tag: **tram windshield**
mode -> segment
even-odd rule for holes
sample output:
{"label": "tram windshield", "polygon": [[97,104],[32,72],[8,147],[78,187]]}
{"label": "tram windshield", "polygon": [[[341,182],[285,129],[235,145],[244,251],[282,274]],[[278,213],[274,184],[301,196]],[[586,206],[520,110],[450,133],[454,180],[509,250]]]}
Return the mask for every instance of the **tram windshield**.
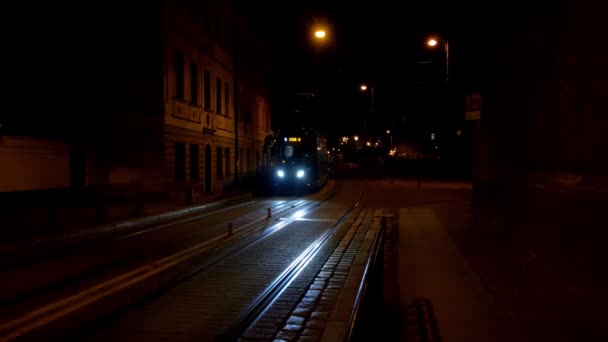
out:
{"label": "tram windshield", "polygon": [[293,160],[297,160],[308,159],[313,156],[316,149],[301,143],[296,143],[286,142],[278,145],[275,154],[277,158],[288,161]]}

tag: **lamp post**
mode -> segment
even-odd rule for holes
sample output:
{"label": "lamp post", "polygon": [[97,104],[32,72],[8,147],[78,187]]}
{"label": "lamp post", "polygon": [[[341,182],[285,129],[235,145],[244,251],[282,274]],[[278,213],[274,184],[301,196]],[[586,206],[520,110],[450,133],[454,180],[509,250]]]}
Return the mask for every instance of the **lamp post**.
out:
{"label": "lamp post", "polygon": [[432,48],[433,48],[438,45],[438,41],[441,41],[443,43],[444,47],[446,63],[446,81],[449,81],[449,44],[447,39],[438,38],[432,37],[434,38],[429,38],[427,41],[427,45]]}
{"label": "lamp post", "polygon": [[387,129],[386,132],[389,136],[390,140],[390,148],[392,151],[393,141],[391,131]]}
{"label": "lamp post", "polygon": [[[374,102],[374,88],[372,87],[370,87],[371,101],[371,105],[373,110]],[[361,91],[366,92],[368,88],[366,84],[362,84],[360,87]]]}
{"label": "lamp post", "polygon": [[[366,92],[369,88],[370,92],[371,98],[371,103],[370,112],[374,113],[374,89],[373,87],[369,87],[365,84],[361,84],[360,86],[360,90],[363,92]],[[364,115],[363,124],[364,138],[366,138],[366,118]]]}

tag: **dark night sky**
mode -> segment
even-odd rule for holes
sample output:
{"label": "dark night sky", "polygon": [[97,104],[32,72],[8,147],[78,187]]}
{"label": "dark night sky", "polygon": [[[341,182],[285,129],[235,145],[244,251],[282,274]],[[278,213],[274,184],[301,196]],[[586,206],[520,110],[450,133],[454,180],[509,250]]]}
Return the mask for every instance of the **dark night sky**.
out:
{"label": "dark night sky", "polygon": [[[510,30],[518,29],[519,21],[529,9],[512,1],[508,6],[477,0],[465,0],[461,2],[442,0],[423,2],[401,2],[382,0],[361,2],[357,1],[288,1],[284,2],[236,0],[244,10],[270,51],[272,58],[273,113],[275,126],[291,120],[284,102],[288,93],[294,91],[315,91],[324,108],[313,123],[318,126],[329,127],[336,134],[350,134],[361,129],[360,117],[369,110],[369,94],[360,93],[358,86],[364,82],[375,88],[376,128],[382,131],[395,120],[403,122],[404,117],[411,122],[421,118],[420,125],[431,126],[429,112],[442,112],[441,84],[444,67],[443,52],[439,49],[432,51],[424,46],[424,38],[431,32],[447,37],[450,42],[451,69],[453,82],[459,86],[476,87],[482,82],[479,75],[487,76],[492,68],[492,53]],[[86,58],[54,59],[58,37],[79,47],[84,43],[96,47],[100,39],[91,32],[81,36],[78,19],[75,25],[68,25],[47,15],[46,8],[33,13],[23,10],[32,18],[29,22],[41,23],[48,22],[55,27],[63,25],[66,29],[48,37],[28,39],[24,20],[17,20],[19,25],[6,22],[6,32],[20,28],[21,36],[14,35],[14,51],[21,51],[23,47],[42,52],[51,65],[57,66],[78,61],[85,64]],[[311,40],[312,28],[317,21],[328,26],[330,40],[322,46],[315,45]],[[96,32],[100,37],[113,26],[101,20]],[[88,5],[81,12],[88,14],[79,20],[88,20],[89,14],[99,12],[94,6]],[[431,64],[415,64],[417,60],[431,61]],[[22,53],[14,57],[21,62],[26,54]],[[49,4],[56,13],[67,13]],[[35,60],[36,53],[26,55]],[[32,63],[37,67],[43,67],[38,63]],[[46,78],[52,83],[56,79]],[[422,88],[420,81],[426,82]],[[96,65],[96,70],[103,65]]]}
{"label": "dark night sky", "polygon": [[[443,49],[429,50],[424,43],[430,32],[448,38],[450,43],[450,65],[453,84],[461,91],[477,88],[482,81],[479,75],[486,75],[492,61],[488,57],[516,22],[507,20],[509,13],[526,9],[513,3],[508,7],[477,1],[452,1],[400,2],[380,0],[371,2],[336,1],[250,2],[243,4],[261,37],[268,45],[273,57],[273,113],[275,126],[291,120],[284,104],[287,92],[313,90],[323,104],[322,120],[314,120],[317,125],[331,128],[330,133],[349,134],[361,129],[358,117],[368,109],[369,97],[358,90],[358,85],[363,82],[374,86],[376,112],[374,123],[378,132],[398,121],[418,122],[422,126],[433,125],[428,115],[439,115],[449,109],[461,116],[459,105],[464,101],[458,97],[442,108],[442,103],[447,103],[441,90],[445,67]],[[316,22],[328,25],[331,40],[319,47],[310,37]],[[430,61],[430,64],[416,64],[416,61]],[[422,101],[431,101],[428,106]]]}

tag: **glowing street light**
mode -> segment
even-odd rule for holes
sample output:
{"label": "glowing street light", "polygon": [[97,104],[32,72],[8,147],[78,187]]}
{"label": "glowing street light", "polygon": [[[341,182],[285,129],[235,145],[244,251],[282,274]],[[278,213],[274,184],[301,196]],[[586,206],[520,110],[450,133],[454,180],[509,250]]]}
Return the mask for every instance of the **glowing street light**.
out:
{"label": "glowing street light", "polygon": [[317,29],[314,34],[316,38],[320,40],[326,38],[326,31],[322,29]]}
{"label": "glowing street light", "polygon": [[359,137],[355,135],[353,138],[356,142],[357,141],[359,140]]}
{"label": "glowing street light", "polygon": [[[371,104],[370,111],[373,112],[374,110],[374,88],[372,87],[370,88],[371,98]],[[366,123],[366,117],[363,118],[363,122],[364,138],[368,137],[367,136]],[[360,86],[360,90],[363,92],[366,92],[368,88],[369,87],[365,84],[361,84]]]}
{"label": "glowing street light", "polygon": [[[449,48],[448,41],[444,39],[438,38],[443,42],[444,46],[446,63],[446,81],[449,81]],[[429,38],[427,41],[427,45],[433,48],[438,45],[438,39],[434,38]]]}

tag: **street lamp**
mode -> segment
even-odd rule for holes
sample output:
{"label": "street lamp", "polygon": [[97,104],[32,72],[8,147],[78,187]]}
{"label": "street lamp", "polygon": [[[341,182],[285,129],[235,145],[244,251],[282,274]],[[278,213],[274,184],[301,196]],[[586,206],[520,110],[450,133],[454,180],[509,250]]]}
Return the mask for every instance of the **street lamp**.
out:
{"label": "street lamp", "polygon": [[321,29],[315,31],[315,37],[318,39],[324,39],[326,36],[326,31]]}
{"label": "street lamp", "polygon": [[[374,88],[372,87],[368,89],[370,89],[371,97],[371,104],[373,110],[374,102]],[[367,91],[368,87],[366,84],[362,84],[361,86],[360,84],[360,90],[364,92]]]}
{"label": "street lamp", "polygon": [[429,38],[427,41],[427,45],[430,47],[434,48],[438,43],[438,39],[442,41],[444,45],[444,46],[446,62],[446,81],[449,81],[449,45],[447,40],[440,38]]}
{"label": "street lamp", "polygon": [[[374,88],[372,87],[370,87],[371,100],[371,104],[370,111],[371,112],[373,113],[374,109]],[[360,86],[360,90],[363,92],[366,92],[368,88],[369,87],[365,84],[361,84]],[[365,117],[363,121],[364,137],[366,137],[366,119]]]}
{"label": "street lamp", "polygon": [[393,143],[392,135],[390,130],[387,129],[386,132],[389,136],[390,140],[390,149],[392,149]]}

